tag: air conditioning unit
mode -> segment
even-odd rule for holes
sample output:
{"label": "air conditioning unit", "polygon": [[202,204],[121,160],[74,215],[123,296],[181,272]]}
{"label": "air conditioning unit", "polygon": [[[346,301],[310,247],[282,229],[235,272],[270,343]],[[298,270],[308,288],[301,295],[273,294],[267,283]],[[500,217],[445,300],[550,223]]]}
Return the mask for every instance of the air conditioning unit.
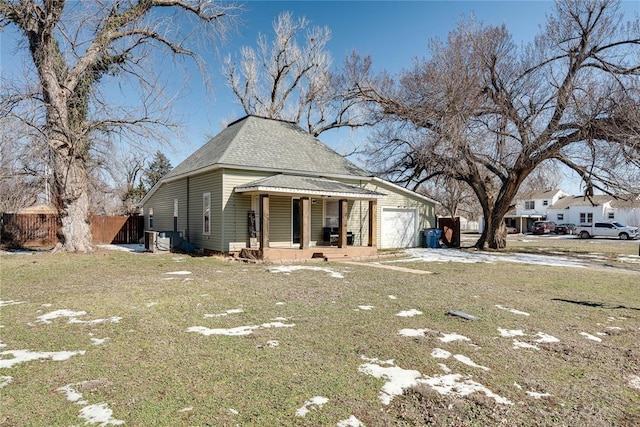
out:
{"label": "air conditioning unit", "polygon": [[152,231],[145,231],[144,239],[144,243],[145,251],[150,252],[155,252],[156,250],[157,241],[158,237],[158,232]]}

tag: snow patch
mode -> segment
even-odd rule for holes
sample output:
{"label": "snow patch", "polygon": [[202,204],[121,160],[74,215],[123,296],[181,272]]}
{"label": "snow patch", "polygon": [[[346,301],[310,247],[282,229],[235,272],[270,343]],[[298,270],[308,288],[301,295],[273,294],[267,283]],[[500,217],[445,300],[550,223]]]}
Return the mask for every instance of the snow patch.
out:
{"label": "snow patch", "polygon": [[230,309],[225,311],[225,312],[217,314],[205,314],[204,316],[205,318],[222,317],[232,314],[242,313],[244,311],[241,307],[236,309]]}
{"label": "snow patch", "polygon": [[627,378],[628,384],[631,387],[640,390],[640,376],[629,374]]}
{"label": "snow patch", "polygon": [[535,335],[539,337],[539,339],[535,340],[535,342],[542,343],[553,343],[560,342],[560,340],[559,339],[555,337],[542,332],[539,332]]}
{"label": "snow patch", "polygon": [[453,249],[414,248],[405,250],[409,258],[393,261],[396,262],[447,262],[470,263],[486,263],[507,262],[523,264],[545,265],[559,267],[570,267],[585,268],[589,265],[574,260],[567,257],[539,255],[524,253],[502,254],[497,253],[491,254],[476,252],[471,252]]}
{"label": "snow patch", "polygon": [[1,301],[0,299],[0,308],[3,307],[13,305],[23,304],[26,302],[22,301],[16,301],[12,300],[6,301]]}
{"label": "snow patch", "polygon": [[13,381],[13,377],[9,376],[0,376],[0,388],[2,388],[6,386],[12,382]]}
{"label": "snow patch", "polygon": [[402,329],[398,331],[399,335],[400,335],[407,337],[415,337],[424,336],[424,335],[427,330],[428,329],[413,329],[405,328],[407,329]]}
{"label": "snow patch", "polygon": [[364,427],[364,424],[357,418],[353,415],[350,416],[350,417],[344,420],[339,421],[336,425],[338,427]]}
{"label": "snow patch", "polygon": [[124,425],[124,421],[113,418],[113,411],[108,407],[107,403],[99,403],[83,407],[79,413],[79,417],[84,419],[86,423],[95,424],[99,423],[101,427],[108,425]]}
{"label": "snow patch", "polygon": [[495,307],[499,308],[499,309],[508,311],[514,314],[522,315],[526,316],[530,316],[530,314],[526,312],[521,311],[511,308],[504,307],[500,305],[495,305]]}
{"label": "snow patch", "polygon": [[479,365],[474,362],[469,358],[465,356],[460,354],[457,354],[453,356],[453,358],[466,365],[484,370],[484,371],[488,371],[491,369],[490,368],[480,365]]}
{"label": "snow patch", "polygon": [[181,413],[193,411],[194,408],[192,407],[187,407],[183,408],[177,411]]}
{"label": "snow patch", "polygon": [[73,311],[65,309],[59,309],[61,310],[56,310],[40,316],[38,318],[37,322],[49,324],[52,323],[51,320],[63,317],[74,318],[78,316],[82,316],[87,314],[86,311]]}
{"label": "snow patch", "polygon": [[499,331],[501,336],[504,337],[524,336],[525,335],[523,331],[521,330],[511,330],[500,328],[498,328],[498,332]]}
{"label": "snow patch", "polygon": [[0,358],[0,368],[10,368],[18,364],[40,359],[50,359],[56,361],[64,361],[76,355],[85,355],[85,350],[71,351],[47,352],[33,352],[29,350],[10,350],[6,351],[0,352],[0,356],[7,355],[14,356],[10,359]]}
{"label": "snow patch", "polygon": [[548,393],[541,393],[530,391],[526,391],[526,394],[536,399],[541,399],[545,397],[551,397],[552,395]]}
{"label": "snow patch", "polygon": [[91,338],[92,344],[98,346],[96,345],[101,345],[105,343],[105,342],[110,339],[107,337],[105,338],[100,339],[98,338]]}
{"label": "snow patch", "polygon": [[304,405],[296,411],[295,415],[298,417],[305,417],[310,410],[309,407],[314,406],[321,407],[329,401],[329,399],[325,397],[320,396],[316,396],[306,401],[305,401]]}
{"label": "snow patch", "polygon": [[396,300],[397,298],[396,296],[392,295],[388,295],[388,298],[392,300]]}
{"label": "snow patch", "polygon": [[213,329],[201,326],[194,326],[187,329],[188,332],[196,332],[206,336],[215,335],[240,336],[251,334],[254,330],[265,328],[292,327],[296,324],[287,324],[280,322],[271,322],[269,323],[264,323],[260,325],[242,326],[226,329]]}
{"label": "snow patch", "polygon": [[448,359],[452,354],[448,351],[438,348],[432,349],[431,356],[434,358]]}
{"label": "snow patch", "polygon": [[345,277],[341,274],[331,269],[322,267],[312,266],[304,266],[295,265],[291,266],[281,266],[270,268],[269,271],[273,273],[282,273],[289,274],[292,272],[302,270],[319,271],[324,272],[330,275],[330,277],[343,279]]}
{"label": "snow patch", "polygon": [[163,274],[170,275],[188,275],[193,274],[189,271],[175,271],[171,272],[167,272]]}
{"label": "snow patch", "polygon": [[602,339],[593,335],[589,334],[585,332],[580,332],[580,334],[589,340],[591,340],[597,342],[602,342]]}
{"label": "snow patch", "polygon": [[358,306],[358,309],[366,311],[369,311],[376,307],[375,306],[369,305],[362,305]]}
{"label": "snow patch", "polygon": [[440,341],[448,343],[448,342],[461,341],[472,341],[467,337],[456,333],[446,334],[442,333],[443,336],[439,338]]}
{"label": "snow patch", "polygon": [[360,372],[386,381],[381,390],[379,397],[381,401],[384,405],[388,405],[394,397],[400,395],[408,388],[421,384],[426,384],[439,393],[445,395],[453,395],[462,397],[475,392],[481,392],[493,399],[498,403],[503,404],[513,405],[513,402],[496,394],[481,384],[470,380],[470,376],[465,378],[460,374],[448,374],[432,377],[424,376],[417,370],[406,369],[396,366],[383,367],[372,363],[364,363],[359,368]]}
{"label": "snow patch", "polygon": [[423,314],[422,312],[416,309],[411,309],[409,310],[405,310],[400,312],[396,314],[396,316],[403,317],[412,317],[414,316]]}
{"label": "snow patch", "polygon": [[520,348],[527,349],[532,349],[539,350],[539,347],[536,346],[528,343],[522,342],[518,340],[513,340],[513,348],[516,349]]}

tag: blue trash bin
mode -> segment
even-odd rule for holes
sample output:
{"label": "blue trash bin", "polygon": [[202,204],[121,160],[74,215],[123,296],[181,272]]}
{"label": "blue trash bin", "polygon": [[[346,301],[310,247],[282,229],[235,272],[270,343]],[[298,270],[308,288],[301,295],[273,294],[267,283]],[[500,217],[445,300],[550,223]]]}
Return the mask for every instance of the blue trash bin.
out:
{"label": "blue trash bin", "polygon": [[442,230],[438,229],[433,229],[432,241],[430,247],[433,248],[439,248],[440,246],[440,244],[439,243],[442,232]]}

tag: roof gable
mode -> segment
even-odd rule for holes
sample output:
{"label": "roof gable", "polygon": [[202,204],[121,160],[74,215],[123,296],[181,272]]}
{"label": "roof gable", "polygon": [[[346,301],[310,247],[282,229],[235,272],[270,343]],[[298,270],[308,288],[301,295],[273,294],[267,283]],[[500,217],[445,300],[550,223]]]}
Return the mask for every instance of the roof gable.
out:
{"label": "roof gable", "polygon": [[368,176],[367,172],[361,169],[331,149],[316,138],[302,130],[294,123],[254,116],[247,116],[231,124],[181,163],[163,178],[167,179],[192,174],[216,166],[287,172],[308,173],[331,176]]}

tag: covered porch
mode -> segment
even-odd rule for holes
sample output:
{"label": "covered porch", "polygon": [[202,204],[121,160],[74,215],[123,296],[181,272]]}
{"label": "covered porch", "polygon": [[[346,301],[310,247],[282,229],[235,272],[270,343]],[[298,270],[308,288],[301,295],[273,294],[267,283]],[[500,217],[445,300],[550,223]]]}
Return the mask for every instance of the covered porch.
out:
{"label": "covered porch", "polygon": [[[377,214],[378,209],[377,200],[386,195],[357,186],[323,178],[280,174],[239,186],[234,189],[236,193],[252,197],[254,210],[250,211],[249,228],[250,243],[244,253],[266,261],[300,261],[318,259],[331,260],[361,258],[377,255],[377,231],[378,227]],[[283,218],[286,214],[290,220],[291,234],[290,242],[282,242]],[[290,201],[290,215],[283,207],[283,201]],[[254,215],[254,226],[250,215]]]}

